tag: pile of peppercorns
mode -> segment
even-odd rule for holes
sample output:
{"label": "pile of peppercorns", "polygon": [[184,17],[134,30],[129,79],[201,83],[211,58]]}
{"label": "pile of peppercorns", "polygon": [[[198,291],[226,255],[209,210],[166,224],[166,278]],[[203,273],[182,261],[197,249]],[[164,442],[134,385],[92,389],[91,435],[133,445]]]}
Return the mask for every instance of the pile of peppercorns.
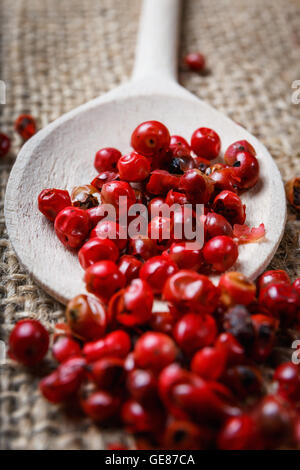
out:
{"label": "pile of peppercorns", "polygon": [[[53,340],[52,355],[60,365],[40,382],[40,390],[46,399],[55,404],[73,400],[93,420],[102,424],[121,424],[136,437],[136,448],[181,449],[265,449],[283,446],[300,446],[300,379],[299,366],[290,362],[279,365],[275,371],[271,388],[266,389],[265,365],[277,367],[275,351],[280,337],[299,327],[300,301],[300,277],[292,284],[285,271],[267,271],[255,284],[238,272],[224,272],[232,267],[238,257],[238,244],[256,241],[264,236],[264,226],[252,229],[245,225],[245,208],[238,194],[256,185],[259,175],[259,166],[254,148],[246,141],[235,142],[226,150],[223,163],[212,163],[219,155],[221,145],[218,134],[209,128],[196,129],[190,144],[181,136],[171,136],[164,125],[154,120],[139,125],[133,132],[131,142],[134,151],[123,157],[117,149],[109,148],[98,150],[95,159],[95,167],[99,173],[90,184],[74,188],[70,196],[66,190],[44,189],[38,197],[39,209],[53,224],[59,240],[69,249],[78,250],[79,262],[85,271],[84,278],[89,295],[78,295],[67,304],[66,323],[57,325]],[[40,323],[34,320],[24,320],[16,324],[9,341],[11,357],[28,366],[34,365],[43,359],[48,349],[49,341],[48,333]],[[129,239],[120,236],[124,228],[117,221],[104,219],[101,204],[112,204],[119,219],[136,202],[144,203],[150,215],[149,230],[150,235]],[[185,239],[175,239],[173,228],[175,223],[184,224],[195,217],[194,208],[196,204],[205,204],[203,218],[205,242],[203,248],[188,249]],[[161,214],[151,218],[152,209],[175,203],[182,208],[188,203],[193,207],[187,214],[180,209],[167,220]],[[222,273],[216,287],[207,276],[211,273]],[[162,228],[168,224],[171,229],[168,237],[161,236]],[[126,205],[119,205],[119,196],[126,196]]]}

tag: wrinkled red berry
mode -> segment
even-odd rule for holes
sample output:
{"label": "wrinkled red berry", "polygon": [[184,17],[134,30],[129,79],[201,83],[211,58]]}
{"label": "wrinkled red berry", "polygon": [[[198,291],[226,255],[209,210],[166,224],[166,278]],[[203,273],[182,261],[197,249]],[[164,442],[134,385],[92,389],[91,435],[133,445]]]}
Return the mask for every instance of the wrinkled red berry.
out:
{"label": "wrinkled red berry", "polygon": [[193,134],[191,140],[191,149],[195,152],[197,156],[204,158],[208,160],[213,160],[218,157],[221,147],[221,143],[219,135],[213,130],[208,128],[203,127],[196,130]]}
{"label": "wrinkled red berry", "polygon": [[84,269],[86,269],[93,264],[99,261],[108,260],[115,262],[119,259],[119,251],[117,245],[113,241],[109,239],[91,238],[82,246],[78,253],[78,258],[81,265]]}
{"label": "wrinkled red berry", "polygon": [[107,321],[106,311],[104,305],[96,298],[92,296],[82,294],[75,297],[67,303],[66,314],[66,318],[71,331],[80,338],[89,341],[103,337],[106,331]]}
{"label": "wrinkled red berry", "polygon": [[14,327],[9,338],[9,356],[18,362],[27,366],[32,366],[40,362],[45,356],[47,352],[49,344],[49,336],[47,331],[41,323],[36,320],[30,319],[26,319],[18,322]]}
{"label": "wrinkled red berry", "polygon": [[87,238],[89,234],[90,228],[90,221],[89,216],[85,210],[75,207],[66,207],[60,211],[55,220],[54,226],[56,234],[59,239],[67,248],[72,249],[77,249],[81,247]]}
{"label": "wrinkled red berry", "polygon": [[116,264],[113,261],[105,260],[93,264],[88,267],[85,273],[84,280],[86,284],[86,289],[90,292],[98,296],[106,301],[119,289],[125,286],[126,280],[124,274],[120,272]]}
{"label": "wrinkled red berry", "polygon": [[56,189],[45,189],[39,194],[38,199],[38,207],[41,213],[46,216],[49,220],[54,221],[59,212],[63,209],[71,205],[71,200],[68,191]]}
{"label": "wrinkled red berry", "polygon": [[211,265],[213,269],[219,272],[222,272],[228,269],[234,264],[238,257],[238,246],[234,240],[228,236],[222,235],[213,238],[206,243],[203,249],[203,253],[204,259],[207,264]]}
{"label": "wrinkled red berry", "polygon": [[99,173],[107,171],[115,171],[117,166],[118,161],[121,156],[121,152],[118,150],[114,148],[103,148],[98,151],[95,156],[94,165],[96,169]]}

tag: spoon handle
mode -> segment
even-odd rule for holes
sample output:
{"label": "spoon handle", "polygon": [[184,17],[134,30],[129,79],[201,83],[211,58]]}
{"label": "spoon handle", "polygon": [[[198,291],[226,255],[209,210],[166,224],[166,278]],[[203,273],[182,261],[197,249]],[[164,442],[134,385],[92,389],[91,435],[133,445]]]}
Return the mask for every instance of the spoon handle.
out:
{"label": "spoon handle", "polygon": [[142,11],[140,21],[136,52],[135,63],[133,73],[133,79],[151,78],[158,81],[163,78],[176,81],[177,75],[177,62],[178,40],[180,9],[181,0],[143,0]]}

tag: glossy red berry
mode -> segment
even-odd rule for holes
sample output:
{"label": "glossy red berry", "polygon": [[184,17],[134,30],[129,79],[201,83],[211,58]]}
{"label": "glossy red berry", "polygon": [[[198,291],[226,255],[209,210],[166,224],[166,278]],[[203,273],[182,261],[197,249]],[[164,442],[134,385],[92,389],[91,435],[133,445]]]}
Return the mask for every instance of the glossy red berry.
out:
{"label": "glossy red berry", "polygon": [[6,134],[2,133],[0,133],[0,158],[1,158],[8,154],[9,151],[11,146],[11,140]]}
{"label": "glossy red berry", "polygon": [[230,418],[226,422],[220,432],[218,438],[218,448],[222,450],[251,450],[259,448],[259,443],[260,441],[257,430],[257,425],[254,419],[250,416],[246,414],[242,414],[242,415]]}
{"label": "glossy red berry", "polygon": [[119,224],[114,221],[106,220],[100,220],[91,232],[90,234],[90,238],[94,238],[107,239],[113,240],[121,252],[126,246],[127,244],[127,232]]}
{"label": "glossy red berry", "polygon": [[237,173],[235,172],[235,168],[223,168],[211,172],[209,176],[212,181],[213,181],[214,185],[214,193],[215,195],[224,190],[229,190],[237,193],[237,188],[241,186],[241,179]]}
{"label": "glossy red berry", "polygon": [[169,258],[177,265],[179,269],[187,270],[191,270],[198,271],[203,264],[203,257],[201,249],[188,249],[185,241],[180,243],[173,243],[167,250],[163,252],[163,256],[165,256]]}
{"label": "glossy red berry", "polygon": [[148,225],[148,234],[149,238],[156,241],[156,244],[159,249],[163,249],[170,241],[172,237],[173,231],[173,222],[171,218],[160,216],[152,218]]}
{"label": "glossy red berry", "polygon": [[136,256],[136,257],[145,261],[152,257],[157,255],[159,250],[156,241],[146,237],[139,236],[139,237],[130,240],[129,243],[129,250],[128,250],[130,254]]}
{"label": "glossy red berry", "polygon": [[111,204],[116,210],[118,215],[122,213],[127,212],[131,205],[136,202],[136,198],[135,193],[131,186],[127,182],[123,181],[111,181],[103,185],[101,192],[101,199],[103,204]]}
{"label": "glossy red berry", "polygon": [[208,202],[214,190],[214,184],[212,180],[207,176],[199,170],[195,169],[191,169],[186,171],[180,178],[179,189],[183,190],[186,194],[189,202],[203,204]]}
{"label": "glossy red berry", "polygon": [[170,135],[168,129],[161,123],[157,121],[147,121],[140,124],[134,131],[131,137],[131,144],[135,151],[143,155],[148,157],[155,156],[162,151],[167,149],[170,143]]}
{"label": "glossy red berry", "polygon": [[298,278],[294,281],[292,285],[295,291],[300,295],[300,277]]}
{"label": "glossy red berry", "polygon": [[232,224],[240,224],[240,225],[244,224],[246,216],[245,210],[245,206],[243,205],[241,200],[238,195],[231,191],[225,190],[215,197],[213,204],[213,210],[218,213],[222,215]]}
{"label": "glossy red berry", "polygon": [[167,304],[167,308],[156,309],[152,312],[152,316],[150,320],[150,325],[152,330],[171,335],[174,327],[177,321],[180,316],[180,314],[171,304]]}
{"label": "glossy red berry", "polygon": [[209,380],[217,380],[221,376],[225,369],[227,357],[222,349],[214,347],[204,347],[204,348],[196,352],[191,362],[191,370],[198,375],[204,379]]}
{"label": "glossy red berry", "polygon": [[45,356],[48,350],[49,342],[49,336],[47,331],[41,323],[36,320],[26,319],[18,322],[14,327],[9,338],[9,356],[13,359],[22,364],[28,366],[33,366],[40,362]]}
{"label": "glossy red berry", "polygon": [[117,180],[119,178],[119,174],[113,171],[107,171],[109,170],[100,173],[92,180],[91,185],[99,191],[101,191],[104,184],[109,182]]}
{"label": "glossy red berry", "polygon": [[208,278],[193,271],[185,270],[180,270],[179,272],[173,275],[166,281],[163,292],[164,299],[172,303],[177,309],[185,311],[189,311],[189,310],[202,313],[212,313],[215,309],[219,300],[219,291]]}
{"label": "glossy red berry", "polygon": [[121,181],[122,180],[133,182],[143,181],[149,176],[151,168],[150,161],[144,156],[135,152],[132,152],[129,154],[121,157],[118,162],[118,169]]}
{"label": "glossy red berry", "polygon": [[201,71],[205,69],[206,63],[204,55],[198,52],[193,52],[195,53],[190,53],[185,56],[184,61],[190,70],[197,71]]}
{"label": "glossy red berry", "polygon": [[84,269],[86,269],[93,264],[99,261],[108,260],[115,262],[119,259],[119,251],[117,245],[113,241],[109,239],[91,238],[82,246],[78,253],[78,258],[81,265]]}
{"label": "glossy red berry", "polygon": [[256,285],[240,272],[233,272],[224,273],[221,277],[219,281],[219,286],[222,292],[222,300],[226,306],[230,305],[237,304],[247,305],[251,303],[254,299],[256,294]]}
{"label": "glossy red berry", "polygon": [[38,207],[41,213],[47,217],[50,221],[54,221],[59,212],[63,209],[71,205],[71,199],[67,190],[52,189],[45,189],[39,194],[38,199]]}
{"label": "glossy red berry", "polygon": [[278,384],[278,392],[282,397],[296,401],[300,400],[300,370],[299,365],[295,364],[291,362],[287,362],[282,364],[276,368],[274,375],[274,379]]}
{"label": "glossy red berry", "polygon": [[179,176],[172,174],[165,170],[158,170],[153,171],[147,184],[146,189],[150,194],[157,195],[164,195],[168,193],[172,189],[178,188],[180,179]]}
{"label": "glossy red berry", "polygon": [[236,183],[237,186],[242,189],[249,189],[253,187],[257,183],[259,175],[259,164],[257,159],[252,153],[248,152],[241,152],[236,154],[235,160],[231,169],[233,175],[237,178]]}
{"label": "glossy red berry", "polygon": [[124,385],[125,377],[124,363],[124,359],[113,357],[106,357],[98,360],[87,366],[87,375],[90,380],[100,389],[111,390],[109,391],[115,390],[119,387]]}
{"label": "glossy red berry", "polygon": [[142,262],[135,257],[131,255],[123,255],[120,259],[118,265],[119,270],[125,275],[126,279],[126,283],[128,284],[134,279],[138,278],[139,276],[140,270],[142,266]]}
{"label": "glossy red berry", "polygon": [[245,359],[245,351],[241,344],[237,340],[232,333],[225,332],[220,334],[216,340],[215,345],[216,348],[220,348],[227,357],[228,364],[233,365],[243,363]]}
{"label": "glossy red berry", "polygon": [[115,330],[103,338],[96,341],[86,343],[83,348],[82,352],[88,362],[93,362],[104,357],[115,357],[123,359],[127,356],[131,349],[131,341],[129,335],[125,331],[121,330]]}
{"label": "glossy red berry", "polygon": [[36,123],[34,119],[31,115],[27,114],[22,114],[17,118],[15,122],[14,127],[16,131],[22,138],[25,141],[32,137],[36,132],[37,130]]}
{"label": "glossy red berry", "polygon": [[79,343],[73,339],[67,336],[58,336],[53,345],[52,350],[52,355],[57,361],[61,363],[74,356],[81,356],[81,349]]}
{"label": "glossy red berry", "polygon": [[171,136],[170,144],[169,146],[172,152],[172,154],[174,158],[179,157],[183,157],[190,156],[191,152],[191,148],[187,141],[182,137],[177,135],[172,135],[174,136]]}
{"label": "glossy red berry", "polygon": [[148,433],[160,431],[163,423],[163,415],[156,410],[154,408],[150,409],[142,404],[135,400],[130,399],[123,404],[121,412],[121,416],[123,423],[128,431],[132,433]]}
{"label": "glossy red berry", "polygon": [[82,294],[75,297],[67,303],[66,314],[66,318],[69,326],[74,335],[85,340],[90,341],[103,337],[105,333],[107,324],[107,317],[104,305],[96,298],[92,296]]}
{"label": "glossy red berry", "polygon": [[105,148],[101,149],[96,153],[94,162],[94,166],[99,173],[107,171],[114,171],[116,170],[118,161],[121,156],[121,152],[118,150],[114,148]]}
{"label": "glossy red berry", "polygon": [[181,349],[189,356],[193,354],[199,349],[213,344],[217,334],[217,327],[214,318],[210,315],[201,315],[193,313],[190,313],[183,316],[176,324],[173,332],[174,338]]}
{"label": "glossy red berry", "polygon": [[170,190],[166,196],[165,201],[165,203],[172,207],[173,204],[177,204],[182,205],[188,204],[188,200],[187,196],[183,193]]}
{"label": "glossy red berry", "polygon": [[119,408],[120,404],[120,400],[112,395],[108,391],[100,390],[93,393],[85,399],[81,401],[82,408],[86,415],[90,417],[94,421],[102,423],[113,417],[117,412]]}
{"label": "glossy red berry", "polygon": [[265,272],[259,277],[258,282],[258,287],[260,291],[267,287],[268,285],[273,284],[283,284],[290,285],[290,280],[289,276],[286,271],[282,270],[270,270]]}
{"label": "glossy red berry", "polygon": [[233,230],[231,224],[220,214],[212,212],[208,212],[204,217],[204,223],[205,237],[207,240],[217,236],[225,235],[233,238]]}
{"label": "glossy red berry", "polygon": [[226,151],[224,155],[224,159],[226,164],[230,166],[233,166],[236,160],[236,157],[238,153],[243,152],[247,152],[253,155],[254,156],[256,156],[256,152],[252,145],[247,141],[246,140],[242,140],[234,143],[229,146]]}
{"label": "glossy red berry", "polygon": [[89,234],[90,228],[90,221],[88,213],[84,210],[76,207],[66,207],[60,211],[55,220],[54,226],[56,234],[59,239],[67,248],[72,249],[77,249],[81,247],[87,238]]}
{"label": "glossy red berry", "polygon": [[132,397],[136,400],[140,402],[151,402],[156,397],[157,389],[157,379],[155,374],[151,370],[137,369],[133,369],[128,373],[126,385],[129,392]]}
{"label": "glossy red berry", "polygon": [[203,253],[204,259],[208,265],[210,265],[215,271],[222,272],[230,268],[234,264],[238,257],[238,246],[236,242],[230,237],[223,235],[222,236],[218,236],[211,239],[206,243],[203,249]]}
{"label": "glossy red berry", "polygon": [[52,373],[41,380],[39,386],[41,392],[47,400],[53,403],[60,403],[67,400],[78,392],[85,375],[85,368],[86,362],[84,358],[80,357],[72,357],[64,362]]}
{"label": "glossy red berry", "polygon": [[134,279],[130,284],[130,285],[115,294],[111,299],[109,305],[109,314],[111,321],[115,320],[121,324],[127,326],[132,326],[144,324],[150,320],[151,316],[153,301],[153,295],[152,290],[146,282],[140,279]]}
{"label": "glossy red berry", "polygon": [[145,369],[149,369],[153,372],[156,373],[175,361],[178,351],[175,343],[168,335],[158,332],[148,332],[139,337],[134,349],[134,357],[136,366]]}
{"label": "glossy red berry", "polygon": [[140,271],[140,278],[148,283],[152,289],[154,293],[158,293],[162,292],[165,283],[168,277],[169,277],[179,270],[174,262],[169,258],[165,256],[157,256],[152,258],[145,262]]}
{"label": "glossy red berry", "polygon": [[113,261],[106,260],[95,263],[88,267],[85,273],[84,279],[86,286],[87,291],[92,293],[105,300],[105,301],[109,300],[112,295],[118,290],[125,286],[126,280],[124,274],[120,272],[116,264]]}
{"label": "glossy red berry", "polygon": [[260,291],[259,300],[260,305],[271,312],[272,315],[276,317],[280,317],[282,324],[286,326],[291,324],[295,321],[300,305],[300,299],[298,294],[291,285],[283,284],[270,284]]}
{"label": "glossy red berry", "polygon": [[196,130],[193,134],[191,140],[191,147],[193,151],[198,156],[204,158],[208,160],[213,160],[217,158],[220,152],[221,144],[220,138],[218,134],[213,130],[208,128],[203,127]]}

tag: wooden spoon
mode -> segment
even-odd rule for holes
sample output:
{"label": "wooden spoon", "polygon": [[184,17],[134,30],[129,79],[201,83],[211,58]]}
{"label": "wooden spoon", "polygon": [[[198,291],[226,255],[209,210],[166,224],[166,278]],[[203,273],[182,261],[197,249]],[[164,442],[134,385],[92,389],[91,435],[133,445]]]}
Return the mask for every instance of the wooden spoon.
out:
{"label": "wooden spoon", "polygon": [[74,186],[90,182],[95,175],[93,160],[95,152],[102,147],[109,146],[119,148],[123,152],[128,151],[131,132],[139,123],[148,120],[158,120],[166,124],[172,134],[179,134],[189,139],[195,129],[202,126],[214,128],[222,139],[222,151],[236,140],[247,139],[257,151],[260,167],[260,179],[256,187],[241,197],[247,206],[247,224],[257,226],[263,222],[266,228],[266,241],[241,246],[239,260],[234,268],[255,279],[269,263],[277,248],[283,233],[286,215],[285,195],[280,174],[269,152],[257,139],[240,126],[187,91],[176,82],[177,56],[177,38],[180,10],[180,0],[144,0],[141,18],[134,72],[130,82],[69,112],[39,132],[22,147],[11,173],[7,188],[5,204],[5,216],[9,236],[19,259],[35,280],[51,295],[63,303],[84,290],[83,273],[76,254],[66,250],[56,237],[52,226],[37,210],[37,197],[42,189],[55,187],[70,189]]}

